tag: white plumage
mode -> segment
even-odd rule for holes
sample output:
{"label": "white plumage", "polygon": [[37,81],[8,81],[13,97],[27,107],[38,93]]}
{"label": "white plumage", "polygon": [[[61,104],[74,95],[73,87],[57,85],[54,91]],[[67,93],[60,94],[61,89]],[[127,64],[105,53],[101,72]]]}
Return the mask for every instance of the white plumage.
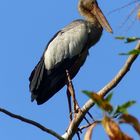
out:
{"label": "white plumage", "polygon": [[80,53],[84,47],[88,36],[88,32],[87,27],[85,23],[83,23],[70,29],[66,32],[63,32],[63,30],[57,34],[57,35],[48,46],[47,50],[45,52],[44,56],[44,60],[45,66],[47,70],[53,69],[54,66],[58,63],[67,58],[71,58],[79,54],[81,54]]}

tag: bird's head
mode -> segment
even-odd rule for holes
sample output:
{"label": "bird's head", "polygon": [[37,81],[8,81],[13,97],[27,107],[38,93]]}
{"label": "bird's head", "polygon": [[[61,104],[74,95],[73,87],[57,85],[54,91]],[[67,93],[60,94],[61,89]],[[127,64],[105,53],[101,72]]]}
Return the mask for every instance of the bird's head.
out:
{"label": "bird's head", "polygon": [[78,9],[81,14],[82,15],[92,22],[93,20],[93,22],[98,21],[102,27],[106,29],[107,31],[111,33],[113,32],[111,27],[108,22],[103,13],[99,7],[97,1],[95,0],[79,0]]}

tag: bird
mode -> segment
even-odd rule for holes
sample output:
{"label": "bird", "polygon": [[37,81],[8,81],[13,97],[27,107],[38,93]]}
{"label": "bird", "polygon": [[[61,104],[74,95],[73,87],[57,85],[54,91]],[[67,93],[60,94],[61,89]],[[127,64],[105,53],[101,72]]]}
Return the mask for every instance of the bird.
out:
{"label": "bird", "polygon": [[79,71],[81,67],[84,63],[89,53],[89,49],[93,46],[100,40],[103,30],[103,28],[107,30],[108,32],[113,33],[112,29],[100,8],[99,8],[98,4],[96,0],[79,0],[78,5],[78,10],[80,14],[84,17],[86,18],[82,19],[79,19],[75,20],[65,27],[56,33],[53,37],[48,43],[47,46],[44,51],[43,54],[38,63],[33,70],[29,78],[29,87],[31,94],[31,99],[32,101],[36,100],[37,104],[40,105],[46,102],[60,90],[66,85],[67,81],[66,70],[68,71],[71,78],[72,79],[74,78]]}

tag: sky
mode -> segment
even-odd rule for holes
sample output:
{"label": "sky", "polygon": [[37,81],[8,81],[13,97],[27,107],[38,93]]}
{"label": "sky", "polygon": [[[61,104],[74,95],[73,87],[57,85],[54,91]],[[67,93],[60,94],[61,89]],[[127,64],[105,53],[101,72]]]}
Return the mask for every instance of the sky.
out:
{"label": "sky", "polygon": [[[77,11],[77,6],[78,0],[72,0],[68,1],[64,0],[59,1],[55,0],[47,1],[49,0],[26,0],[22,1],[16,0],[0,0],[0,62],[1,66],[0,73],[0,106],[12,112],[36,121],[46,126],[46,127],[54,130],[60,134],[64,133],[69,123],[69,117],[66,93],[66,87],[65,87],[46,103],[40,106],[30,100],[29,83],[28,78],[32,70],[40,58],[45,48],[47,43],[56,32],[74,20],[82,18]],[[116,12],[109,14],[109,12],[127,3],[133,1],[131,0],[106,1],[98,0],[99,4],[113,29],[114,33],[110,34],[104,31],[100,41],[90,50],[90,54],[86,62],[77,75],[73,80],[74,87],[76,91],[76,96],[79,103],[81,106],[89,99],[80,91],[84,90],[88,90],[97,92],[99,90],[113,78],[123,65],[127,58],[127,56],[120,56],[119,53],[129,51],[135,47],[136,43],[126,44],[113,38],[116,36],[140,36],[140,21],[139,21],[133,22],[136,15],[136,12],[124,26],[120,26],[131,11],[136,6],[135,4],[123,9],[119,10]],[[140,56],[134,63],[130,71],[115,89],[112,90],[114,94],[112,101],[112,105],[116,106],[130,100],[136,100],[137,103],[129,109],[129,112],[140,119],[140,113],[139,109],[140,103],[140,92],[139,87],[140,80],[139,76],[140,66],[139,67],[140,60]],[[17,139],[24,140],[32,140],[30,139],[39,140],[54,140],[55,138],[30,125],[14,119],[1,113],[0,114],[0,132],[2,140],[13,140]],[[109,140],[102,127],[98,125],[93,134],[93,138],[103,140]],[[140,139],[135,132],[129,125],[123,125],[122,129],[136,140]],[[91,114],[97,119],[102,117],[102,114],[97,107],[96,107],[91,110]],[[132,22],[134,24],[130,27]]]}

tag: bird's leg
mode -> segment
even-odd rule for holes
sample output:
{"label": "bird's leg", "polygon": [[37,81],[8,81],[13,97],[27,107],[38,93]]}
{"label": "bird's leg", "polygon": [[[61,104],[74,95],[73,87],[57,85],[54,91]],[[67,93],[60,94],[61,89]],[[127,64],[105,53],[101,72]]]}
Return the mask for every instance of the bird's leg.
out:
{"label": "bird's leg", "polygon": [[[70,125],[73,118],[72,114],[71,99],[72,96],[72,99],[74,107],[74,117],[75,119],[77,114],[80,110],[81,114],[82,112],[79,106],[75,96],[75,91],[71,80],[70,75],[68,71],[69,70],[66,70],[67,80],[68,81],[67,84],[67,93],[68,101],[70,116]],[[89,125],[90,123],[86,117],[84,117],[85,120]],[[93,119],[92,115],[88,112],[87,114]],[[77,134],[78,136],[78,133]]]}
{"label": "bird's leg", "polygon": [[[69,107],[70,115],[70,120],[72,120],[72,113],[71,100],[70,96],[72,96],[72,98],[74,106],[74,113],[76,113],[80,110],[81,111],[75,96],[75,91],[71,80],[70,75],[68,70],[66,70],[67,80],[68,81],[67,84],[67,94]],[[93,121],[94,120],[92,116],[88,111],[87,113],[90,117]],[[87,122],[89,125],[89,122],[86,118],[85,116],[84,118]]]}
{"label": "bird's leg", "polygon": [[72,120],[72,113],[71,100],[71,96],[69,91],[67,87],[67,97],[68,101],[69,111],[70,117],[69,115],[70,119],[70,124]]}
{"label": "bird's leg", "polygon": [[74,107],[74,114],[76,114],[78,112],[79,106],[76,100],[74,88],[71,80],[70,75],[68,71],[69,70],[66,70],[67,80],[68,80],[67,87],[67,92],[69,92],[69,94],[72,98],[73,103]]}

